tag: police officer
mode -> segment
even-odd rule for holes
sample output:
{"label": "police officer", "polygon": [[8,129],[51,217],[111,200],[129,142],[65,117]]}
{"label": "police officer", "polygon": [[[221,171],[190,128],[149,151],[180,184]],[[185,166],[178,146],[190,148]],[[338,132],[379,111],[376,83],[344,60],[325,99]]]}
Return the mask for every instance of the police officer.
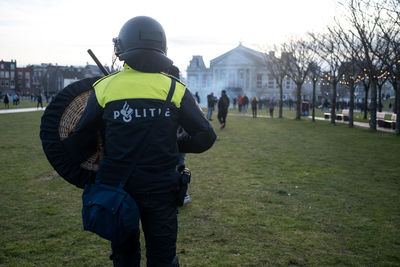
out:
{"label": "police officer", "polygon": [[[131,19],[124,24],[117,38],[113,38],[116,56],[125,63],[123,70],[105,77],[94,84],[94,92],[90,96],[83,114],[75,132],[84,133],[99,130],[103,133],[104,155],[100,163],[97,177],[102,183],[117,185],[132,162],[141,145],[146,146],[136,163],[136,167],[130,176],[124,188],[135,200],[139,208],[146,245],[147,266],[179,266],[176,254],[177,224],[177,188],[179,188],[180,175],[176,170],[179,153],[202,153],[212,146],[216,138],[214,131],[185,85],[176,80],[175,90],[170,103],[165,111],[160,111],[165,102],[174,78],[165,74],[172,65],[172,61],[166,56],[166,37],[162,26],[154,19],[144,16],[139,16]],[[140,256],[139,231],[137,231],[123,245],[112,244],[112,259],[115,266],[140,266]],[[152,139],[143,145],[148,128],[157,118],[159,122]],[[177,139],[177,128],[180,124],[188,134]]]}

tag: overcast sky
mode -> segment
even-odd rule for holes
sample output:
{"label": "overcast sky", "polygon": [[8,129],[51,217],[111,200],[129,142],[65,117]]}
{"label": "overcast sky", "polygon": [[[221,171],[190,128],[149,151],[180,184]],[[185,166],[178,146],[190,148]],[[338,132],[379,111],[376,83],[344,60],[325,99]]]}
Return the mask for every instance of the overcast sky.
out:
{"label": "overcast sky", "polygon": [[82,65],[94,63],[86,51],[91,48],[103,64],[111,65],[113,47],[112,38],[117,36],[121,27],[126,21],[135,16],[144,15],[153,17],[163,25],[167,37],[168,55],[181,70],[185,71],[193,55],[202,55],[208,67],[210,60],[236,47],[241,41],[243,45],[257,50],[284,42],[294,35],[300,35],[310,31],[324,31],[327,25],[332,23],[333,17],[337,16],[337,5],[335,0],[184,0],[161,1],[157,0],[113,0],[0,0],[0,59],[7,61],[16,58],[18,67],[30,64],[50,63],[62,65]]}

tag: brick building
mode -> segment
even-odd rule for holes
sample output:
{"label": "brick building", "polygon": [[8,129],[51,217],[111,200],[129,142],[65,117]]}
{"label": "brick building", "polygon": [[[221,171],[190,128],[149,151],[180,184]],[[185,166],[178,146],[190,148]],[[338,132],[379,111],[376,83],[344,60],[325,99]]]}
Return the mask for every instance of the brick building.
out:
{"label": "brick building", "polygon": [[32,79],[33,77],[31,68],[27,67],[18,68],[16,60],[7,61],[1,60],[0,63],[0,95],[4,95],[7,93],[11,96],[17,94],[21,96],[28,96],[32,94]]}
{"label": "brick building", "polygon": [[15,86],[15,93],[21,96],[28,96],[32,95],[33,91],[32,88],[32,84],[33,76],[32,69],[28,67],[24,67],[22,68],[18,68],[16,69]]}
{"label": "brick building", "polygon": [[7,61],[0,60],[0,95],[2,96],[6,94],[7,92],[10,96],[15,94],[15,87],[16,65],[16,61],[10,60],[12,61],[7,62]]}

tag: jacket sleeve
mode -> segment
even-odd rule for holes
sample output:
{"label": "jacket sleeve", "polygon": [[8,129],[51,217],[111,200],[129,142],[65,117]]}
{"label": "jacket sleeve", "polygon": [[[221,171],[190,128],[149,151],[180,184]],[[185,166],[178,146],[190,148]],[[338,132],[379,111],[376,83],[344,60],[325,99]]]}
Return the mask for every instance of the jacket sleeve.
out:
{"label": "jacket sleeve", "polygon": [[97,101],[94,91],[92,91],[88,99],[86,106],[80,119],[75,128],[74,132],[68,137],[62,141],[63,144],[66,151],[72,159],[76,162],[82,162],[88,159],[92,155],[96,152],[97,148],[97,141],[98,131],[101,130],[102,124],[102,116],[103,110]]}
{"label": "jacket sleeve", "polygon": [[99,104],[96,97],[94,90],[92,90],[87,102],[83,113],[75,129],[75,132],[85,132],[95,130],[99,130],[99,128],[102,124],[102,121],[103,109]]}
{"label": "jacket sleeve", "polygon": [[182,99],[179,114],[179,123],[188,134],[181,136],[178,140],[178,148],[181,153],[200,153],[205,151],[209,149],[214,143],[216,139],[216,135],[212,127],[208,121],[205,117],[203,112],[198,105],[189,90],[186,90]]}

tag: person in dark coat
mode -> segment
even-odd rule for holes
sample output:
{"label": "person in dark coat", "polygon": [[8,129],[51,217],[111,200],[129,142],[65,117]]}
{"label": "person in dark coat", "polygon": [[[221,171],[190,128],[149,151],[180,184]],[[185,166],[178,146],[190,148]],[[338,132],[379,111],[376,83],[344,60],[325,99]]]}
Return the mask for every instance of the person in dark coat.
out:
{"label": "person in dark coat", "polygon": [[37,107],[38,109],[40,104],[41,108],[43,108],[42,99],[42,98],[41,94],[39,94],[37,100]]}
{"label": "person in dark coat", "polygon": [[242,106],[243,104],[242,109],[243,115],[246,115],[247,114],[247,110],[249,102],[249,99],[246,94],[243,97],[242,102]]}
{"label": "person in dark coat", "polygon": [[256,118],[257,116],[257,105],[258,101],[256,97],[254,96],[253,98],[252,96],[251,105],[253,118]]}
{"label": "person in dark coat", "polygon": [[219,98],[218,105],[218,119],[220,123],[221,126],[220,127],[221,129],[225,128],[226,121],[226,117],[227,115],[230,102],[229,98],[227,97],[226,92],[225,90],[222,90],[220,100]]}
{"label": "person in dark coat", "polygon": [[9,98],[8,94],[5,94],[4,98],[3,102],[4,101],[5,108],[9,108]]}
{"label": "person in dark coat", "polygon": [[[118,37],[113,39],[116,56],[124,62],[123,70],[109,75],[97,81],[93,86],[95,93],[90,94],[85,109],[74,131],[64,142],[70,140],[70,150],[78,152],[83,140],[97,131],[102,131],[104,151],[96,176],[96,182],[115,187],[119,186],[131,196],[136,203],[140,212],[141,230],[143,230],[146,250],[147,266],[163,266],[180,267],[176,251],[176,245],[178,230],[177,210],[178,206],[177,192],[181,186],[181,175],[176,169],[179,153],[200,153],[209,149],[215,143],[216,135],[190,91],[177,79],[166,74],[173,63],[166,55],[167,46],[165,33],[160,23],[150,17],[140,16],[128,20],[121,29]],[[135,229],[122,244],[111,242],[112,252],[110,257],[116,267],[140,267],[141,256],[140,229]],[[177,129],[180,124],[187,134],[177,139]],[[147,141],[146,136],[153,133],[152,139]],[[126,182],[120,184],[125,178]],[[152,126],[157,127],[152,131]]]}
{"label": "person in dark coat", "polygon": [[198,93],[196,90],[195,97],[195,98],[198,104],[200,104],[200,98]]}
{"label": "person in dark coat", "polygon": [[273,114],[275,105],[274,101],[271,99],[269,105],[269,109],[270,117],[273,118]]}
{"label": "person in dark coat", "polygon": [[210,121],[212,121],[212,116],[215,106],[216,100],[216,96],[215,98],[213,92],[212,92],[208,95],[207,96],[208,107],[207,114],[207,119]]}

